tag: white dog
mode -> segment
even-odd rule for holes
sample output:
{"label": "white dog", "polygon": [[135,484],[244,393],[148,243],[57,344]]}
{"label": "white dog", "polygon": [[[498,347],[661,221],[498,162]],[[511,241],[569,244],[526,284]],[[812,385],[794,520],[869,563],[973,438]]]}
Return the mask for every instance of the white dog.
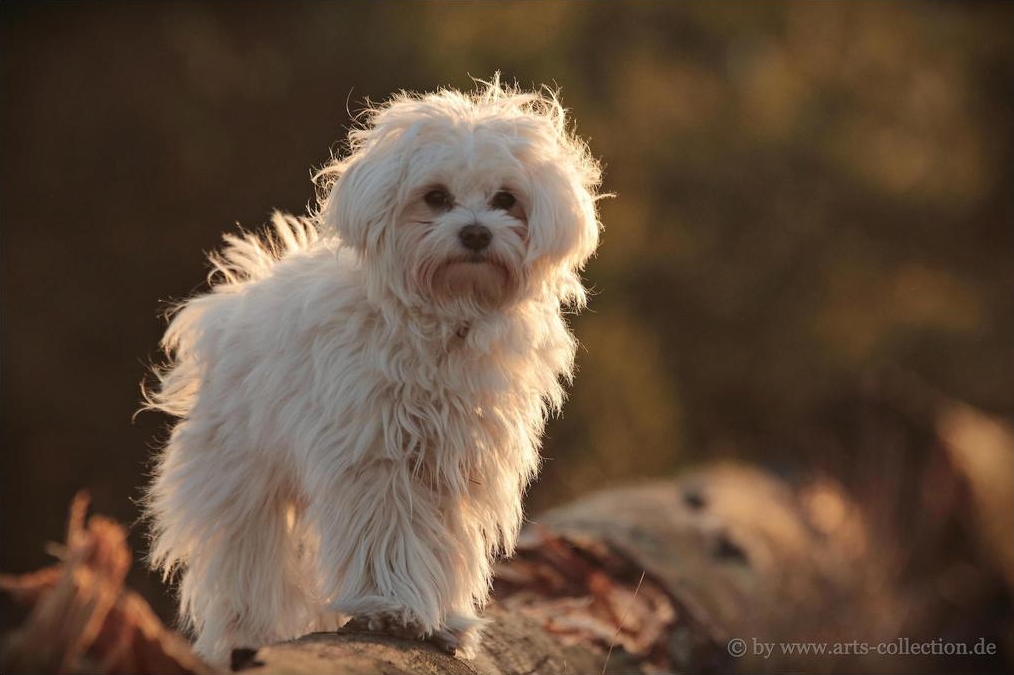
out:
{"label": "white dog", "polygon": [[446,90],[421,96],[402,93],[369,113],[366,125],[349,133],[349,153],[320,172],[321,207],[305,219],[275,214],[272,235],[231,237],[214,262],[213,291],[183,303],[162,342],[171,359],[147,405],[180,417],[158,461],[146,506],[153,525],[152,563],[170,577],[178,571],[181,614],[196,636],[196,651],[221,663],[236,646],[258,647],[358,617],[371,628],[430,638],[468,657],[479,641],[479,610],[488,600],[493,558],[512,552],[522,519],[522,495],[538,469],[540,439],[547,416],[559,409],[572,374],[576,342],[560,312],[583,307],[586,295],[578,272],[596,249],[600,228],[595,209],[600,170],[585,144],[572,135],[556,96],[502,87],[497,78],[470,95]]}

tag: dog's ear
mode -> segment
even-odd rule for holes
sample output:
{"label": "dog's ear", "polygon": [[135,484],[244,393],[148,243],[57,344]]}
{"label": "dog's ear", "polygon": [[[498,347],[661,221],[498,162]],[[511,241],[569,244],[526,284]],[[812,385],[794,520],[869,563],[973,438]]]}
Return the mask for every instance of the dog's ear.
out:
{"label": "dog's ear", "polygon": [[388,229],[385,224],[391,220],[397,207],[399,177],[402,169],[398,138],[388,134],[378,137],[364,133],[364,140],[350,157],[328,170],[335,177],[322,211],[324,222],[336,232],[343,244],[367,255],[378,250],[381,241]]}
{"label": "dog's ear", "polygon": [[595,200],[583,173],[564,162],[551,162],[536,166],[532,173],[532,204],[529,216],[529,244],[527,256],[529,263],[536,265],[546,265],[557,270],[555,275],[558,287],[554,291],[563,302],[583,305],[584,291],[578,273],[598,246],[600,226],[596,212]]}

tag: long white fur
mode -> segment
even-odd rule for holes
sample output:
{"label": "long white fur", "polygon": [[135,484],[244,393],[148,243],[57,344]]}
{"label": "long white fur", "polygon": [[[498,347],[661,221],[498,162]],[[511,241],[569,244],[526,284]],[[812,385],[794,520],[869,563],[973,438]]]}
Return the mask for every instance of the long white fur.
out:
{"label": "long white fur", "polygon": [[[401,94],[369,112],[366,123],[349,134],[349,153],[320,172],[321,207],[305,219],[276,214],[266,236],[228,236],[224,251],[213,257],[213,290],[181,305],[162,342],[170,360],[147,404],[180,418],[158,460],[146,504],[153,535],[150,561],[169,578],[178,573],[181,616],[196,636],[196,651],[219,663],[237,646],[260,646],[361,616],[439,638],[466,656],[475,648],[495,556],[512,553],[522,518],[522,494],[538,471],[541,437],[547,416],[559,410],[573,371],[576,344],[560,309],[584,307],[585,292],[578,272],[597,246],[599,227],[595,207],[599,168],[584,144],[570,133],[563,109],[552,93],[527,93],[502,86],[497,78],[470,94],[447,90],[425,95]],[[449,267],[463,255],[456,232],[472,218],[493,232],[487,263]],[[435,184],[446,185],[458,200],[451,211],[420,221],[420,192]],[[490,194],[506,186],[516,193],[525,215],[522,221],[484,205]]]}

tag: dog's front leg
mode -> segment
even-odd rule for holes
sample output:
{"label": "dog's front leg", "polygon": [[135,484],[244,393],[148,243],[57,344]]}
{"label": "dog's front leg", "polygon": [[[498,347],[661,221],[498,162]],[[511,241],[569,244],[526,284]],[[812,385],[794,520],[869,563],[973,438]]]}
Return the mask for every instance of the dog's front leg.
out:
{"label": "dog's front leg", "polygon": [[416,638],[434,637],[443,643],[449,612],[456,603],[453,596],[460,584],[457,576],[463,574],[453,535],[448,529],[436,493],[413,478],[410,466],[384,459],[350,471],[333,485],[328,499],[314,505],[312,511],[320,532],[319,564],[324,593],[329,600],[329,609],[359,620],[370,629]]}

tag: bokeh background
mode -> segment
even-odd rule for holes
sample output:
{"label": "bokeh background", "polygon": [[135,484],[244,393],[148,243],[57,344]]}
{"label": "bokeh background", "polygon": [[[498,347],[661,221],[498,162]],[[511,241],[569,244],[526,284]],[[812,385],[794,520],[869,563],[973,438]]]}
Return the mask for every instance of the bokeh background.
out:
{"label": "bokeh background", "polygon": [[[156,355],[166,303],[204,289],[205,257],[226,231],[260,228],[274,208],[300,213],[314,197],[310,174],[339,149],[353,112],[400,89],[471,88],[471,75],[558,86],[582,134],[605,166],[604,238],[585,276],[596,291],[589,310],[572,322],[581,341],[580,372],[563,417],[552,422],[545,445],[546,470],[529,497],[532,513],[603,486],[661,475],[709,458],[741,456],[785,473],[852,462],[818,445],[801,449],[797,433],[871,372],[885,366],[911,374],[935,390],[1004,417],[1014,412],[1012,329],[1012,5],[976,3],[221,3],[4,3],[2,7],[2,464],[0,569],[17,572],[47,564],[44,541],[60,539],[69,498],[82,487],[92,491],[94,509],[132,523],[152,448],[164,436],[168,419],[139,409],[139,383]],[[138,568],[129,579],[166,618],[172,610],[159,581]],[[131,535],[135,550],[143,549],[142,527]]]}

